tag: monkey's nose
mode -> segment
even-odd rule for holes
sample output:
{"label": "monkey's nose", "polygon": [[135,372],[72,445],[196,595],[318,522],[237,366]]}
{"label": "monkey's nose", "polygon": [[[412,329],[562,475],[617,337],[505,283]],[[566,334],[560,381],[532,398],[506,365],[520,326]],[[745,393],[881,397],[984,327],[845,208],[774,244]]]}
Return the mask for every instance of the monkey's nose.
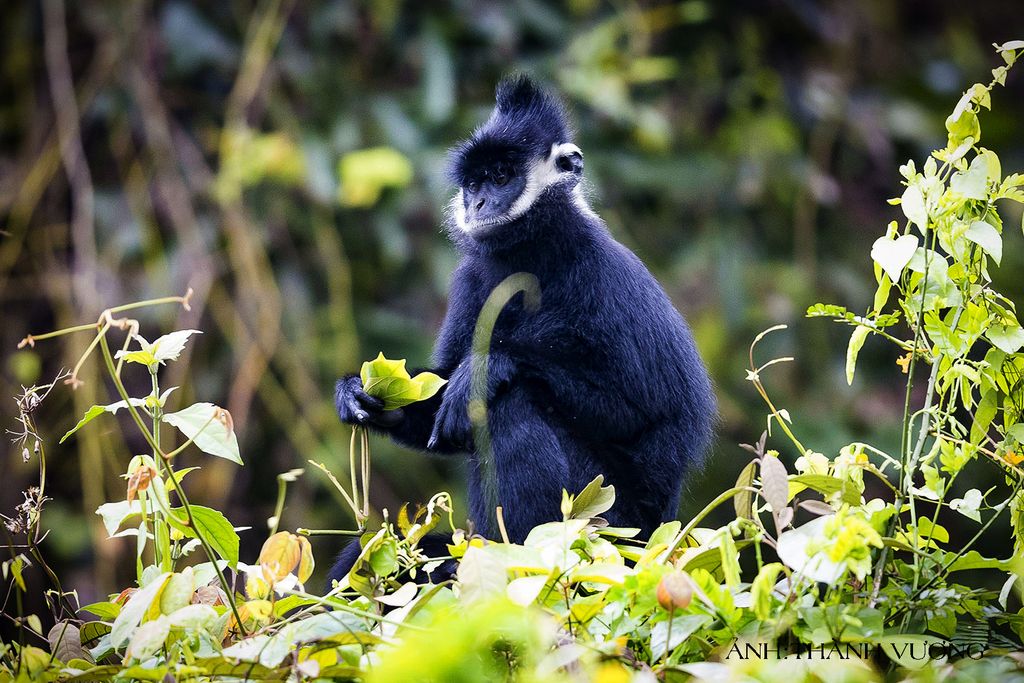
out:
{"label": "monkey's nose", "polygon": [[475,206],[475,210],[478,211],[483,208],[486,202],[485,198],[480,198],[477,202]]}

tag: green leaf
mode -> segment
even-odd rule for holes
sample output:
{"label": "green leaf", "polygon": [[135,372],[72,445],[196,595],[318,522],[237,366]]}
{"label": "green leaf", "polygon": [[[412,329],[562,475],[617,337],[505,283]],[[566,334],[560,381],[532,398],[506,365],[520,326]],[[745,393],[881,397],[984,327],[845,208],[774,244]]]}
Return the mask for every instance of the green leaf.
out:
{"label": "green leaf", "polygon": [[943,645],[947,642],[936,636],[912,634],[897,634],[875,636],[874,641],[881,645],[883,650],[892,661],[908,670],[915,670],[923,668],[932,660],[928,657],[921,656],[922,652],[927,651],[933,645]]}
{"label": "green leaf", "polygon": [[852,505],[860,505],[860,496],[855,487],[845,480],[822,474],[802,474],[789,477],[790,487],[788,495],[790,499],[803,488],[811,488],[826,497],[841,491],[842,500]]}
{"label": "green leaf", "polygon": [[958,357],[967,351],[965,340],[961,338],[957,331],[950,328],[944,321],[942,317],[933,311],[929,311],[924,318],[924,328],[937,349],[949,356],[954,358]]}
{"label": "green leaf", "polygon": [[[100,640],[111,632],[111,625],[100,621],[88,621],[81,624],[80,631],[81,639],[84,647],[91,648],[96,647]],[[118,614],[120,610],[120,606],[118,606]]]}
{"label": "green leaf", "polygon": [[[215,620],[218,616],[216,611],[208,605],[202,604],[188,604],[174,611],[167,615],[167,619],[172,627],[187,629],[195,629],[204,628]],[[275,614],[277,614],[277,604],[275,604]]]}
{"label": "green leaf", "polygon": [[1024,444],[1024,423],[1017,423],[1006,429],[1006,435],[1011,438],[1019,444]]}
{"label": "green leaf", "polygon": [[160,613],[168,615],[190,604],[196,588],[194,573],[190,567],[181,572],[172,574],[159,597],[159,605]]}
{"label": "green leaf", "polygon": [[1024,346],[1024,329],[1018,324],[1009,325],[999,324],[994,324],[986,331],[986,335],[992,344],[1002,351],[1008,354],[1015,353]]}
{"label": "green leaf", "polygon": [[[753,514],[752,508],[753,504],[753,492],[749,490],[742,490],[733,498],[734,508],[738,518],[753,519]],[[743,468],[736,481],[735,487],[752,487],[756,470],[757,460],[752,460]]]}
{"label": "green leaf", "polygon": [[413,166],[409,159],[398,150],[388,147],[378,147],[349,152],[342,157],[339,163],[340,193],[340,202],[345,207],[370,207],[378,202],[384,189],[389,188],[402,188],[409,184],[413,177]]}
{"label": "green leaf", "polygon": [[177,428],[201,450],[209,454],[229,460],[238,464],[243,464],[239,452],[237,440],[233,430],[233,423],[229,412],[211,403],[197,403],[178,412],[164,414],[161,420]]}
{"label": "green leaf", "polygon": [[784,567],[779,563],[770,563],[763,566],[751,585],[751,606],[757,618],[763,621],[771,617],[772,598],[778,578]]}
{"label": "green leaf", "polygon": [[420,391],[419,400],[424,400],[429,398],[436,394],[448,381],[433,373],[424,371],[412,378],[412,382],[420,384]]}
{"label": "green leaf", "polygon": [[613,486],[602,486],[604,475],[598,475],[577,495],[573,499],[570,517],[575,518],[591,518],[596,517],[610,509],[615,501],[615,491]]}
{"label": "green leaf", "polygon": [[832,304],[817,303],[809,307],[806,312],[806,317],[827,317],[845,320],[854,320],[855,314],[849,311],[844,307]]}
{"label": "green leaf", "polygon": [[387,537],[372,552],[369,557],[369,562],[371,567],[376,575],[381,577],[391,575],[397,568],[397,544],[393,538]]}
{"label": "green leaf", "polygon": [[894,283],[899,283],[901,274],[916,252],[919,241],[915,235],[905,235],[895,239],[884,236],[877,239],[874,243],[871,250],[871,258],[877,262]]}
{"label": "green leaf", "polygon": [[62,443],[85,425],[106,411],[106,407],[99,405],[92,405],[74,427],[64,434],[58,442]]}
{"label": "green leaf", "polygon": [[974,221],[964,234],[965,238],[977,244],[988,254],[993,258],[997,265],[1001,263],[1002,249],[1002,239],[997,229],[985,221]]}
{"label": "green leaf", "polygon": [[971,442],[976,444],[981,442],[988,432],[990,426],[997,413],[998,407],[997,402],[998,394],[993,388],[983,392],[980,400],[975,410],[970,433],[970,438]]}
{"label": "green leaf", "polygon": [[652,534],[645,546],[646,551],[659,545],[664,545],[667,547],[679,532],[683,524],[678,520],[672,520],[672,521],[661,524]]}
{"label": "green leaf", "polygon": [[[136,407],[145,407],[150,398],[128,398],[105,406],[95,405],[89,408],[79,422],[60,439],[59,443],[63,443],[68,438],[88,423],[100,415],[105,411],[115,415],[121,408],[127,408],[129,404]],[[166,397],[174,388],[165,391],[161,400],[161,404]]]}
{"label": "green leaf", "polygon": [[975,112],[969,110],[965,110],[957,116],[957,112],[946,119],[945,126],[949,134],[951,144],[957,144],[970,138],[972,142],[976,143],[981,137],[980,123]]}
{"label": "green leaf", "polygon": [[424,371],[411,378],[405,366],[406,360],[389,360],[380,353],[377,358],[363,363],[360,374],[364,391],[370,395],[383,400],[385,410],[393,410],[432,397],[448,381],[433,373]]}
{"label": "green leaf", "polygon": [[375,587],[381,574],[377,570],[386,570],[385,575],[394,572],[397,553],[394,537],[388,534],[387,529],[382,529],[374,534],[364,534],[361,540],[363,546],[347,577],[350,586],[365,597],[373,597],[375,593]]}
{"label": "green leaf", "polygon": [[846,378],[848,385],[852,385],[854,377],[856,363],[858,355],[867,337],[871,331],[867,326],[858,326],[852,334],[849,342],[846,357]]}
{"label": "green leaf", "polygon": [[411,378],[405,366],[406,359],[394,360],[390,360],[384,357],[383,353],[379,352],[378,356],[372,361],[367,361],[362,364],[360,375],[364,388],[374,379],[379,378],[394,377]]}
{"label": "green leaf", "polygon": [[[222,513],[214,509],[194,504],[190,506],[195,530],[185,527],[185,534],[194,538],[197,530],[220,557],[227,561],[232,568],[236,567],[239,556],[239,538],[232,525]],[[185,518],[185,508],[175,508],[171,510],[177,518]]]}
{"label": "green leaf", "polygon": [[101,620],[110,621],[116,618],[120,611],[121,606],[116,603],[103,601],[89,604],[80,608],[80,611],[86,611],[100,618]]}
{"label": "green leaf", "polygon": [[[1005,570],[1009,568],[1010,561],[984,557],[977,550],[970,550],[954,561],[950,566],[948,571],[952,572],[983,569],[992,569]],[[949,562],[951,558],[955,556],[955,553],[947,553],[944,563]]]}

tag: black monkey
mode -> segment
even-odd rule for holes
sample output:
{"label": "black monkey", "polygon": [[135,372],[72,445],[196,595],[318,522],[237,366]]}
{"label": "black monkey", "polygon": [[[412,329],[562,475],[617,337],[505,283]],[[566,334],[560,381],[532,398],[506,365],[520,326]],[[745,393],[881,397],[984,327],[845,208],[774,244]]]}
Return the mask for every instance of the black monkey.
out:
{"label": "black monkey", "polygon": [[[468,453],[470,515],[481,534],[497,537],[493,504],[501,505],[510,540],[520,543],[534,525],[560,519],[560,490],[578,492],[599,473],[616,488],[616,505],[605,515],[612,525],[640,528],[645,535],[675,515],[685,472],[700,462],[711,441],[716,409],[711,385],[686,323],[637,256],[613,239],[581,194],[583,155],[570,139],[565,113],[559,101],[525,77],[513,77],[498,85],[496,106],[488,121],[451,152],[449,176],[459,190],[452,202],[448,227],[462,257],[452,279],[447,313],[436,344],[434,371],[449,381],[434,398],[396,411],[383,411],[381,402],[363,393],[358,374],[341,379],[336,386],[336,406],[341,420],[381,430],[401,444],[436,454]],[[471,336],[484,300],[501,280],[517,272],[533,273],[542,287],[539,310],[526,311],[519,296],[501,312],[492,336],[488,366],[487,406],[496,490],[489,494],[473,444],[469,410]],[[346,574],[359,550],[356,543],[342,554],[329,576],[337,580]]]}

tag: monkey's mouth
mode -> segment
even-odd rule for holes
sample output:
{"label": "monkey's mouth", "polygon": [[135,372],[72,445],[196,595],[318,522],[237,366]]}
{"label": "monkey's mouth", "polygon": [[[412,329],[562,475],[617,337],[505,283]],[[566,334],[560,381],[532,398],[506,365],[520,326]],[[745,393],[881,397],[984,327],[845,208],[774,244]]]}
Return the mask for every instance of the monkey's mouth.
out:
{"label": "monkey's mouth", "polygon": [[474,219],[465,221],[464,227],[466,232],[473,235],[482,231],[487,231],[488,229],[507,224],[512,222],[514,218],[506,214],[500,216],[479,220]]}

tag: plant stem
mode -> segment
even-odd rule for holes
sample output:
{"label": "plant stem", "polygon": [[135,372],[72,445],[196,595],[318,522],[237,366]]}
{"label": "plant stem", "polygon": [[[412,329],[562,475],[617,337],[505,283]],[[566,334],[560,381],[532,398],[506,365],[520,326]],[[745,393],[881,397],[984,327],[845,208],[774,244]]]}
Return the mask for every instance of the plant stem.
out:
{"label": "plant stem", "polygon": [[[233,588],[228,582],[217,561],[217,555],[195,523],[190,504],[181,484],[176,484],[175,488],[186,514],[188,526],[194,531],[217,575],[230,607],[238,625],[239,630],[243,636],[247,635],[235,602]],[[149,432],[135,407],[131,404],[126,390],[115,368],[112,356],[104,335],[100,343],[107,368],[122,399],[126,401],[130,413],[146,439],[155,450],[156,454],[161,455],[159,447],[154,438]],[[155,458],[158,464],[163,466],[169,479],[175,481],[174,474],[165,458],[161,456]]]}
{"label": "plant stem", "polygon": [[357,526],[362,526],[360,499],[357,479],[356,460],[356,447],[357,439],[361,440],[360,433],[363,427],[357,426],[353,426],[350,441],[350,455],[349,459],[350,469],[351,499],[351,503]]}
{"label": "plant stem", "polygon": [[674,554],[696,526],[716,508],[723,503],[743,491],[750,491],[758,495],[759,491],[748,486],[738,486],[727,490],[717,497],[688,522],[686,526],[679,532],[665,555],[666,561]]}
{"label": "plant stem", "polygon": [[[153,514],[155,559],[157,564],[165,571],[173,571],[173,562],[171,556],[169,530],[167,522],[158,511],[154,508]],[[150,367],[152,395],[155,403],[151,409],[153,435],[156,446],[153,451],[154,461],[164,458],[160,448],[160,429],[162,409],[159,404],[159,385],[156,367]],[[171,484],[175,481],[172,477]]]}
{"label": "plant stem", "polygon": [[274,535],[278,530],[281,516],[283,512],[283,508],[285,499],[287,483],[284,479],[279,476],[277,478],[278,487],[277,498],[275,506],[275,510],[272,518],[272,522],[269,526],[268,532],[270,536]]}

